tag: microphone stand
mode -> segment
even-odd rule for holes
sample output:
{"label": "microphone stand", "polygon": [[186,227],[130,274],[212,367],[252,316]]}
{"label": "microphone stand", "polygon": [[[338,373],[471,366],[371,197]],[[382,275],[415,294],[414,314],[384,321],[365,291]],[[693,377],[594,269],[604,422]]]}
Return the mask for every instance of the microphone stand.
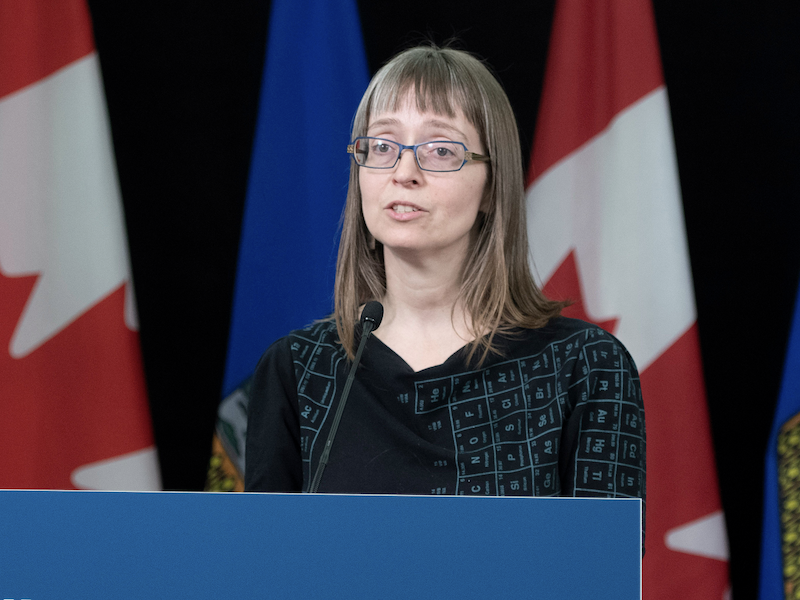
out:
{"label": "microphone stand", "polygon": [[355,357],[344,386],[340,402],[335,413],[327,439],[314,476],[309,488],[309,493],[317,493],[321,479],[329,458],[330,452],[349,394],[354,378],[356,370],[360,362],[363,351],[369,336],[379,326],[383,316],[383,307],[378,301],[372,301],[367,303],[362,312],[361,320],[362,328],[362,336]]}

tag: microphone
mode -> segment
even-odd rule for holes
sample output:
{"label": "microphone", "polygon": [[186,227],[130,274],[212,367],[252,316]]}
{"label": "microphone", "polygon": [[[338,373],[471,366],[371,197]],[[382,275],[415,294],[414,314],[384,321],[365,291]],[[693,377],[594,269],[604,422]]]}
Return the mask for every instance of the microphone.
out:
{"label": "microphone", "polygon": [[362,328],[367,323],[372,324],[362,338],[368,336],[371,332],[379,327],[382,321],[384,309],[381,303],[377,301],[370,301],[365,306],[362,312],[361,319]]}
{"label": "microphone", "polygon": [[317,493],[320,482],[329,457],[330,452],[354,378],[356,370],[360,362],[362,354],[368,338],[371,333],[380,326],[383,316],[384,309],[381,303],[377,301],[369,301],[362,311],[360,320],[362,327],[362,333],[359,345],[348,375],[337,410],[334,417],[316,472],[309,488],[309,493]]}

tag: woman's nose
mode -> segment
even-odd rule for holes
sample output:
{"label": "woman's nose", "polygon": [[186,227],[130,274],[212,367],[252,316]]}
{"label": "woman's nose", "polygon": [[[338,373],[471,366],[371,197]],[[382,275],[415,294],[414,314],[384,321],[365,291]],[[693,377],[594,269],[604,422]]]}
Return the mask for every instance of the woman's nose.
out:
{"label": "woman's nose", "polygon": [[406,181],[411,180],[416,181],[420,173],[420,169],[413,151],[411,148],[406,148],[401,151],[395,170],[395,179],[399,181]]}

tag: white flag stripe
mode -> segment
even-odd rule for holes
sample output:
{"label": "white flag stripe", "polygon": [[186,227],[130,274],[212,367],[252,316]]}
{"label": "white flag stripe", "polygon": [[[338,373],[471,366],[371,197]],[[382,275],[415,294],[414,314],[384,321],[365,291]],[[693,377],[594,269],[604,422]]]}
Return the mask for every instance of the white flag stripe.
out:
{"label": "white flag stripe", "polygon": [[[129,278],[129,270],[124,222],[97,56],[92,53],[38,82],[4,98],[0,103],[0,266],[7,275],[41,274],[14,333],[9,350],[12,357],[19,358],[28,354],[57,333]],[[135,323],[132,309],[127,309],[127,323]]]}
{"label": "white flag stripe", "polygon": [[699,519],[667,532],[665,539],[666,546],[672,550],[720,560],[729,560],[729,550],[724,515],[722,511],[717,511]]}
{"label": "white flag stripe", "polygon": [[537,180],[528,192],[528,229],[534,264],[542,281],[547,281],[573,248],[581,275],[585,306],[588,314],[595,319],[620,318],[616,334],[629,349],[640,370],[644,370],[696,321],[689,261],[666,92],[662,86],[618,114],[604,131],[551,168]]}
{"label": "white flag stripe", "polygon": [[78,468],[71,475],[71,481],[76,488],[90,490],[143,491],[157,490],[161,489],[161,484],[157,453],[155,447],[148,447],[138,451],[89,464]]}

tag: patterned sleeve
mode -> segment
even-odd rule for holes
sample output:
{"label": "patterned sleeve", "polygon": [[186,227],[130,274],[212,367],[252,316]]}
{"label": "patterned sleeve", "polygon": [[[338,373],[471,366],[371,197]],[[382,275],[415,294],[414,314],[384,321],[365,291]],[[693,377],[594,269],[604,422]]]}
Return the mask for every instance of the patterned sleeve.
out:
{"label": "patterned sleeve", "polygon": [[638,372],[633,360],[625,348],[610,334],[600,331],[586,342],[574,366],[569,394],[575,405],[565,429],[561,450],[565,471],[562,475],[562,494],[574,496],[634,497],[645,498],[645,432],[644,409]]}
{"label": "patterned sleeve", "polygon": [[245,461],[245,491],[270,492],[300,492],[303,484],[303,474],[299,440],[300,436],[299,413],[296,397],[297,389],[288,338],[283,338],[271,346],[262,357],[254,373],[248,412]]}

